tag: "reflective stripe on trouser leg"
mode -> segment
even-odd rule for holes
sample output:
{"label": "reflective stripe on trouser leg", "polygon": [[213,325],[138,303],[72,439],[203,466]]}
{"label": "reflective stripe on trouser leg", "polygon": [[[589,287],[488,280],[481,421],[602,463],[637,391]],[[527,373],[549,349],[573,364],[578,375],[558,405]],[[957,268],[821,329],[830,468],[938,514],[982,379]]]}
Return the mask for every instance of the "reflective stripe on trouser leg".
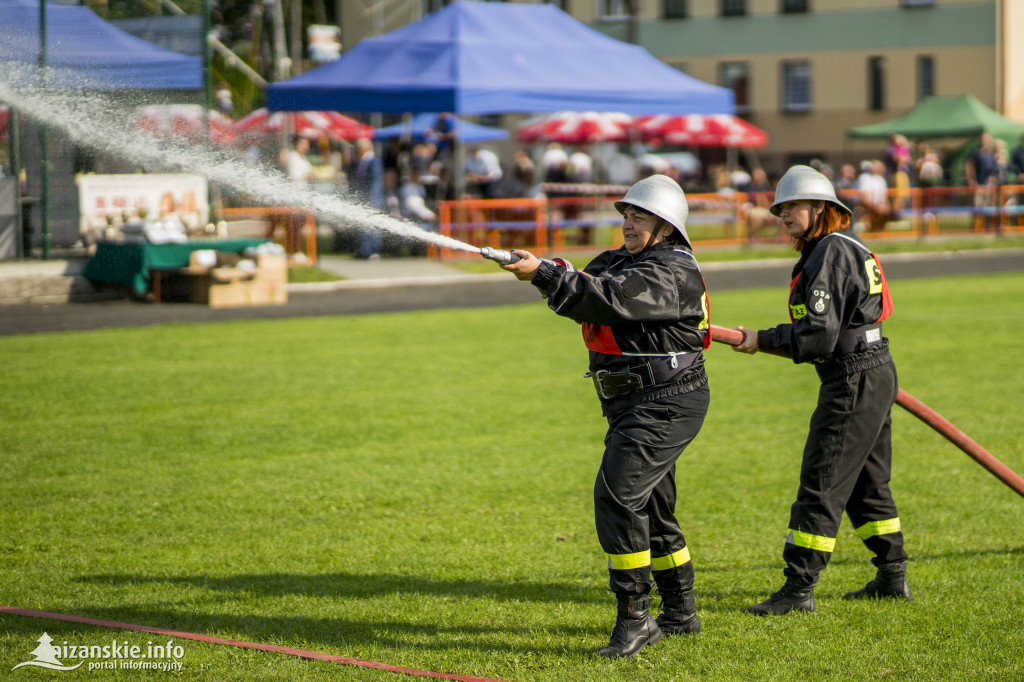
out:
{"label": "reflective stripe on trouser leg", "polygon": [[619,570],[624,571],[643,568],[651,565],[651,555],[649,549],[645,551],[627,554],[620,554],[616,555],[610,554],[608,556],[609,569]]}
{"label": "reflective stripe on trouser leg", "polygon": [[661,593],[690,590],[694,584],[694,568],[687,548],[683,546],[681,550],[665,556],[652,557],[652,576]]}
{"label": "reflective stripe on trouser leg", "polygon": [[[709,403],[707,386],[691,392],[629,407],[609,416],[603,459],[594,486],[595,525],[602,548],[610,559],[610,587],[616,593],[647,593],[651,587],[649,560],[644,568],[637,567],[635,558],[627,563],[625,557],[655,550],[660,557],[684,547],[685,543],[674,517],[674,464],[683,450],[699,432]],[[634,566],[620,570],[616,564]]]}
{"label": "reflective stripe on trouser leg", "polygon": [[784,574],[789,578],[797,578],[809,584],[816,583],[819,574],[827,565],[831,557],[831,552],[799,545],[789,542],[787,537],[783,552],[783,558],[786,564]]}
{"label": "reflective stripe on trouser leg", "polygon": [[791,532],[784,549],[787,576],[814,581],[830,560],[844,509],[848,509],[856,526],[853,510],[866,491],[865,481],[879,478],[878,472],[864,473],[871,467],[872,455],[885,447],[878,441],[887,439],[891,405],[897,389],[895,370],[891,363],[824,382],[820,386],[817,406],[812,416],[803,455],[798,496],[791,509],[789,528]]}
{"label": "reflective stripe on trouser leg", "polygon": [[856,528],[856,532],[861,539],[865,541],[874,536],[896,533],[901,531],[901,524],[899,518],[895,518],[869,522]]}
{"label": "reflective stripe on trouser leg", "polygon": [[610,589],[616,593],[645,594],[650,591],[650,579],[651,559],[650,550],[626,554],[607,554],[610,585]]}
{"label": "reflective stripe on trouser leg", "polygon": [[904,547],[904,543],[900,518],[894,518],[868,522],[855,528],[858,535],[869,550],[875,554],[872,561],[876,566],[894,562],[905,561],[907,557]]}
{"label": "reflective stripe on trouser leg", "polygon": [[790,529],[785,542],[804,548],[830,553],[834,550],[835,542],[835,538],[798,531]]}
{"label": "reflective stripe on trouser leg", "polygon": [[787,565],[785,572],[787,576],[798,577],[806,581],[816,582],[817,576],[827,565],[835,545],[835,538],[798,531],[791,529],[787,536],[783,555]]}
{"label": "reflective stripe on trouser leg", "polygon": [[681,550],[669,555],[658,557],[653,557],[651,562],[653,570],[658,571],[669,570],[673,568],[678,567],[690,562],[690,556],[687,548],[684,546]]}

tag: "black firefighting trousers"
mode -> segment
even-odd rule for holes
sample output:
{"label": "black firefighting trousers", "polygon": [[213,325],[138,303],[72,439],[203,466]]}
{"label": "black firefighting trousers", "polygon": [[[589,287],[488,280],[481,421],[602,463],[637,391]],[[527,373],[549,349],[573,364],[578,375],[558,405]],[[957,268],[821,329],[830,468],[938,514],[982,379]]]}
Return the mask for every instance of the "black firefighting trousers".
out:
{"label": "black firefighting trousers", "polygon": [[789,531],[784,548],[785,576],[813,584],[830,559],[844,509],[865,546],[875,555],[872,561],[877,565],[906,559],[900,523],[889,485],[891,473],[891,409],[899,386],[895,366],[890,361],[880,366],[822,381],[817,406],[812,416],[803,456],[798,496],[791,508]]}
{"label": "black firefighting trousers", "polygon": [[674,515],[676,499],[675,464],[684,449],[698,434],[708,410],[710,394],[705,378],[694,390],[612,410],[605,409],[609,426],[605,439],[605,449],[594,491],[596,527],[599,540],[609,559],[610,588],[618,594],[647,594],[652,588],[651,573],[661,592],[692,588],[693,570],[684,536]]}

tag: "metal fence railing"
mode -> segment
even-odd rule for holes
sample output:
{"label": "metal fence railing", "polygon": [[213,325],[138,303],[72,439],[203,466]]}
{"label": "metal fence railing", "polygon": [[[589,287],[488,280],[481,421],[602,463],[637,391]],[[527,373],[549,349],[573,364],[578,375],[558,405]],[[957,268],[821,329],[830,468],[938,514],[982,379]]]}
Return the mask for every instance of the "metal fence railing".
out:
{"label": "metal fence railing", "polygon": [[[532,199],[514,199],[443,201],[438,208],[440,233],[475,246],[528,249],[542,256],[567,250],[616,248],[621,245],[621,218],[613,205],[629,188],[594,187],[603,191]],[[854,211],[854,229],[880,237],[902,236],[911,237],[989,232],[1024,232],[1024,185],[1005,186],[890,189],[881,198],[859,190],[841,190],[838,197]],[[687,231],[695,245],[740,245],[789,242],[780,221],[769,213],[773,192],[687,194],[689,209]],[[459,252],[443,249],[440,257],[456,257]]]}

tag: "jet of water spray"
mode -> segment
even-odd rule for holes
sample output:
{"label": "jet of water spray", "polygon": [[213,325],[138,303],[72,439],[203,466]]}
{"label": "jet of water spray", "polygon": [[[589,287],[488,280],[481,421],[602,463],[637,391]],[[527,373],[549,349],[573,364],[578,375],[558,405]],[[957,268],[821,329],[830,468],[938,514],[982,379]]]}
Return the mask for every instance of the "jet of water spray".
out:
{"label": "jet of water spray", "polygon": [[251,166],[230,153],[169,138],[159,138],[137,128],[134,119],[134,107],[102,94],[14,85],[32,80],[23,76],[6,78],[4,74],[17,74],[25,69],[17,63],[0,61],[0,101],[6,102],[36,121],[61,130],[80,144],[133,162],[152,170],[187,171],[205,175],[210,181],[243,193],[259,204],[297,206],[311,211],[324,221],[354,225],[361,229],[381,229],[398,236],[460,251],[479,253],[480,249],[456,239],[425,230],[409,222],[391,217],[363,204],[293,185],[278,170],[263,166]]}

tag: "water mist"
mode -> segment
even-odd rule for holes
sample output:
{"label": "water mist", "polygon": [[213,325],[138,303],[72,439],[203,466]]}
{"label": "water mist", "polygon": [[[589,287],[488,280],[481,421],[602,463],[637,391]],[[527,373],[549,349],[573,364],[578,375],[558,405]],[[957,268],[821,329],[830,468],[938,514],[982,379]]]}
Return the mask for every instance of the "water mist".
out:
{"label": "water mist", "polygon": [[479,253],[481,249],[455,239],[425,230],[411,223],[389,216],[362,204],[331,195],[295,186],[278,169],[268,166],[250,166],[239,155],[174,139],[157,137],[137,128],[134,105],[125,103],[122,99],[91,92],[51,89],[13,84],[33,81],[35,71],[16,63],[0,61],[0,99],[41,124],[60,129],[76,142],[93,149],[138,164],[150,171],[179,172],[187,171],[204,175],[212,182],[244,194],[260,205],[280,205],[301,207],[314,213],[325,222],[344,222],[362,229],[380,229],[401,237],[456,250]]}

